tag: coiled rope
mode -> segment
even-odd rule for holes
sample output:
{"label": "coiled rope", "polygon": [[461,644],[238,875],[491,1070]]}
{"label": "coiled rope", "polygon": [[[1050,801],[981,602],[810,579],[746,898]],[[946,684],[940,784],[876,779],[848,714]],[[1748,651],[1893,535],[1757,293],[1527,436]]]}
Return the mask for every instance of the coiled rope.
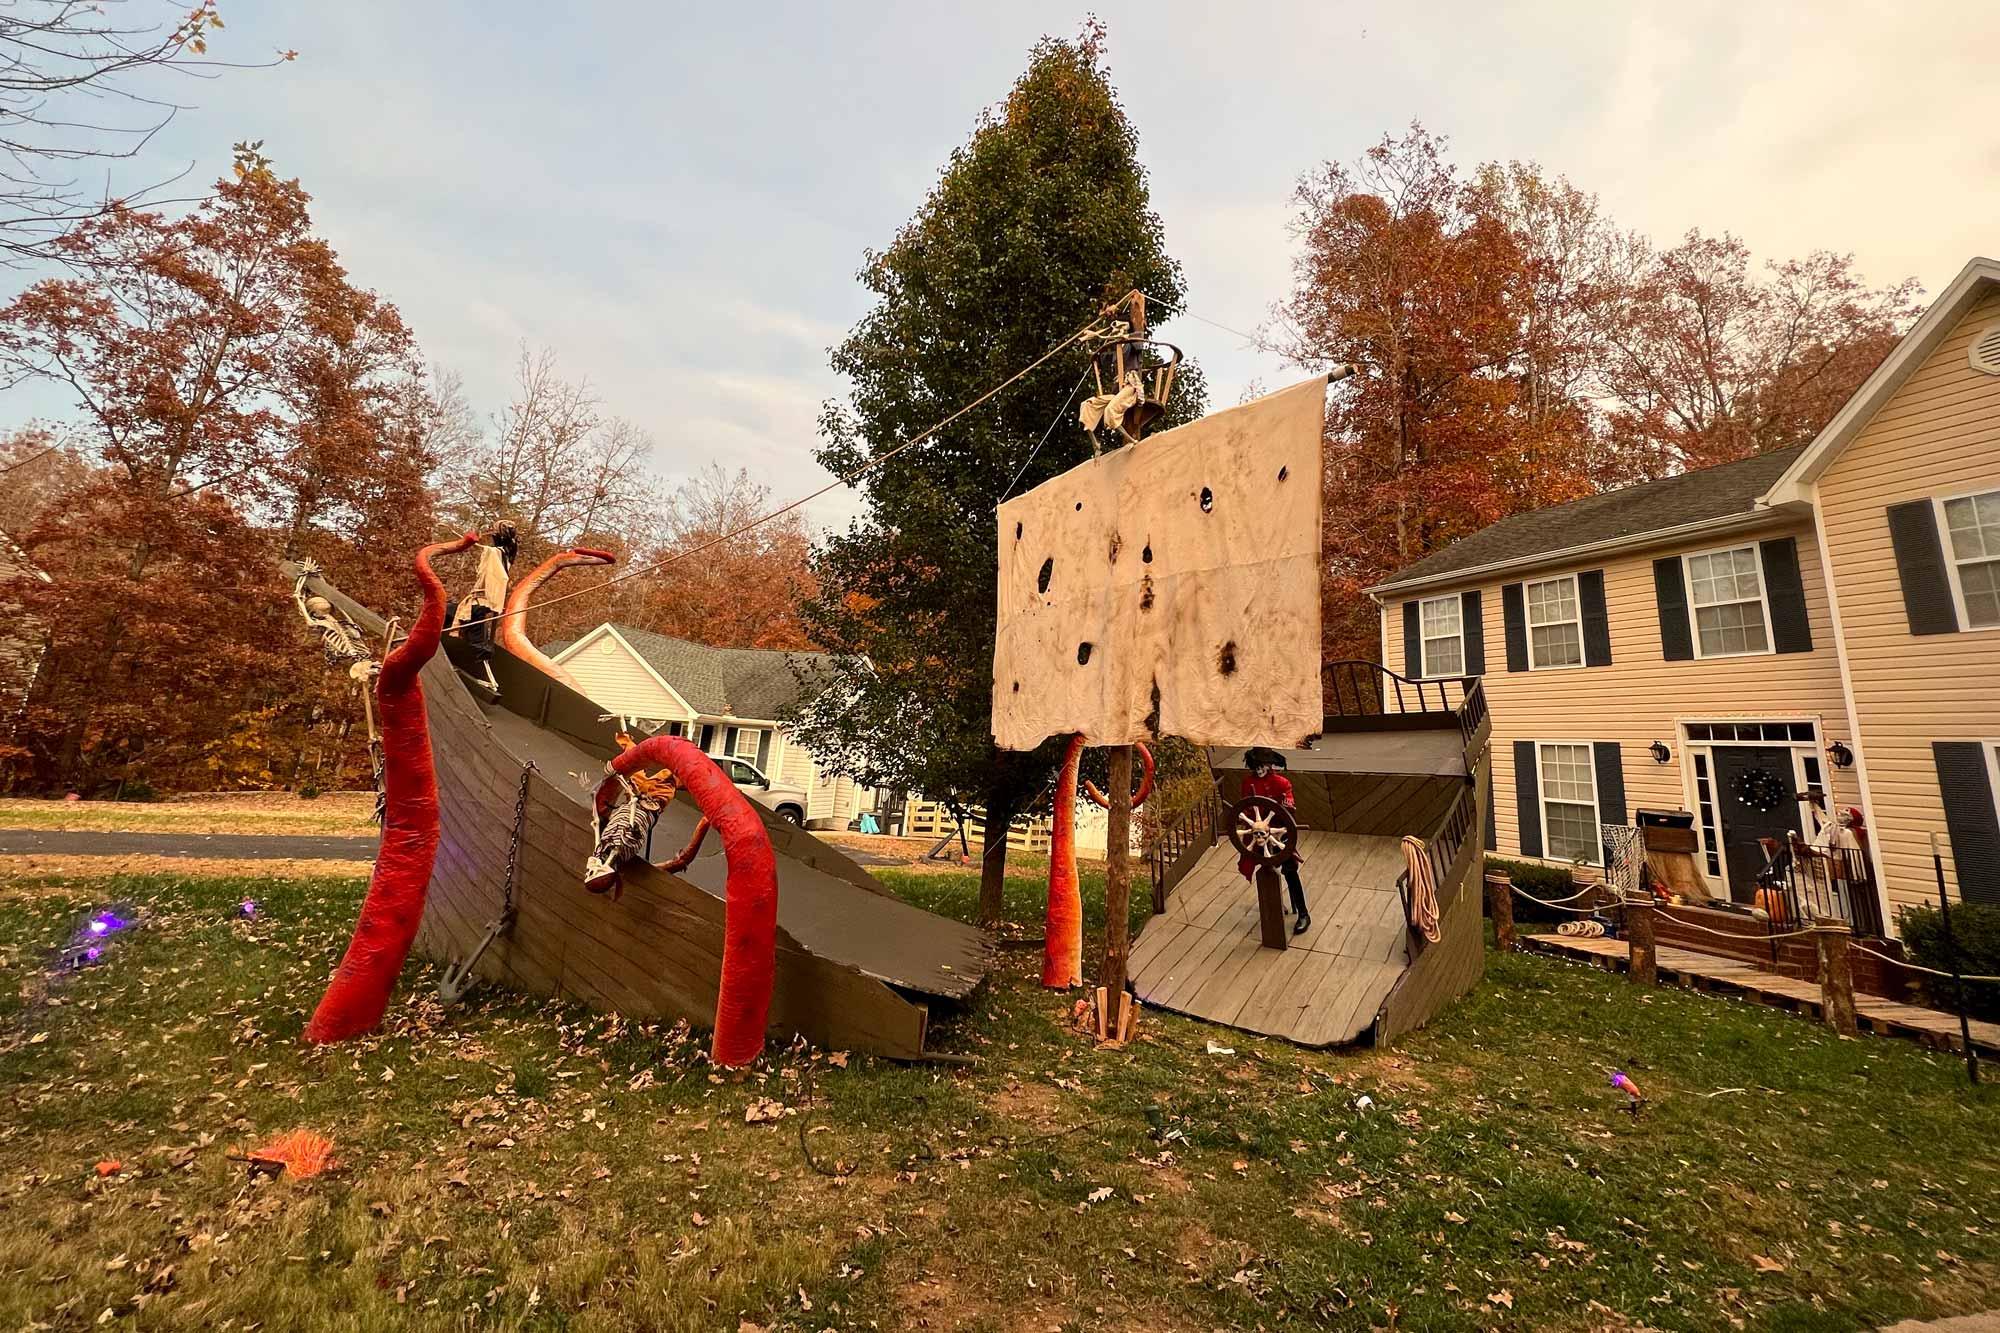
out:
{"label": "coiled rope", "polygon": [[1441,940],[1440,915],[1435,874],[1427,848],[1423,840],[1413,835],[1407,835],[1400,840],[1406,863],[1411,894],[1409,911],[1411,924],[1427,942],[1436,943]]}

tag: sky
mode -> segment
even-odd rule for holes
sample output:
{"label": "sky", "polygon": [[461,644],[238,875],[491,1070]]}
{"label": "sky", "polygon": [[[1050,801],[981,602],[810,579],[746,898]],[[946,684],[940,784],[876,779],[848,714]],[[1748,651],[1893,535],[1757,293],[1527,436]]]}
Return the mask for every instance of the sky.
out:
{"label": "sky", "polygon": [[[1301,0],[1251,7],[1150,0],[1144,4],[649,4],[610,0],[531,5],[502,0],[223,2],[214,55],[247,61],[295,48],[296,61],[172,88],[187,109],[112,181],[128,188],[186,168],[197,181],[222,174],[233,142],[252,139],[315,197],[314,218],[357,282],[397,302],[433,365],[458,372],[483,418],[502,408],[520,343],[554,349],[566,374],[588,378],[609,413],[636,421],[655,439],[659,472],[684,478],[711,462],[747,469],[785,501],[828,480],[811,459],[820,404],[843,391],[826,353],[868,306],[855,272],[915,209],[982,109],[1003,98],[1040,34],[1073,35],[1087,11],[1108,24],[1110,73],[1136,129],[1170,251],[1185,267],[1190,312],[1237,330],[1254,330],[1287,291],[1290,197],[1299,174],[1327,159],[1346,161],[1413,120],[1450,138],[1455,161],[1534,160],[1597,195],[1615,220],[1668,245],[1690,228],[1736,232],[1760,259],[1842,250],[1877,284],[1914,276],[1934,295],[1973,254],[2000,255],[2000,6],[1984,3],[1489,3],[1369,6]],[[1295,374],[1233,333],[1185,318],[1163,330],[1203,364],[1218,405]],[[11,389],[0,424],[70,414],[53,388]],[[850,492],[835,492],[806,511],[817,524],[842,523],[858,509]]]}

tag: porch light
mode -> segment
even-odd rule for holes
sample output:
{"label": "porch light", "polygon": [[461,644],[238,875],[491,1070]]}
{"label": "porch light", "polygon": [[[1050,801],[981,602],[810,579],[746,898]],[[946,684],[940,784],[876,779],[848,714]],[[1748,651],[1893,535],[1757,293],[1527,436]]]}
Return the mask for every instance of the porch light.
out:
{"label": "porch light", "polygon": [[1846,769],[1851,767],[1854,759],[1852,748],[1838,740],[1827,743],[1826,751],[1830,762],[1835,768]]}
{"label": "porch light", "polygon": [[1649,747],[1649,753],[1658,764],[1667,764],[1671,758],[1671,751],[1667,744],[1656,740]]}

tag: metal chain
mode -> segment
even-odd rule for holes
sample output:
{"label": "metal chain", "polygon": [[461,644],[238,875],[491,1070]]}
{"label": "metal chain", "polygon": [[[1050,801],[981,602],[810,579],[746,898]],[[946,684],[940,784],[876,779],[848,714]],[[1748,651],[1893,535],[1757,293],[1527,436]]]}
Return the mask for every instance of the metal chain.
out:
{"label": "metal chain", "polygon": [[524,761],[520,778],[503,884],[503,917],[512,917],[514,910],[514,890],[517,872],[519,850],[525,822],[525,807],[532,776],[537,770],[534,760]]}

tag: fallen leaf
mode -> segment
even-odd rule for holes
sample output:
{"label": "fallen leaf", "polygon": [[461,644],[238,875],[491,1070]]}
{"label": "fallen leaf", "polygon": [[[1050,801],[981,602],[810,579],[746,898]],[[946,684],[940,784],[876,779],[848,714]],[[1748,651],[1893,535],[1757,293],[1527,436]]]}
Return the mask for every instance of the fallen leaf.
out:
{"label": "fallen leaf", "polygon": [[745,1122],[750,1124],[770,1122],[781,1119],[786,1109],[782,1102],[773,1099],[759,1098],[749,1103],[745,1112]]}
{"label": "fallen leaf", "polygon": [[1510,1289],[1503,1289],[1489,1294],[1486,1299],[1489,1303],[1512,1310],[1513,1305],[1513,1296]]}
{"label": "fallen leaf", "polygon": [[1451,1224],[1460,1225],[1466,1224],[1468,1219],[1454,1211],[1447,1211],[1444,1216],[1444,1220]]}
{"label": "fallen leaf", "polygon": [[849,1060],[849,1053],[845,1051],[828,1052],[827,1059],[829,1064],[839,1068],[847,1068]]}
{"label": "fallen leaf", "polygon": [[1752,1260],[1758,1272],[1767,1273],[1774,1273],[1787,1271],[1784,1264],[1765,1255],[1753,1255]]}

